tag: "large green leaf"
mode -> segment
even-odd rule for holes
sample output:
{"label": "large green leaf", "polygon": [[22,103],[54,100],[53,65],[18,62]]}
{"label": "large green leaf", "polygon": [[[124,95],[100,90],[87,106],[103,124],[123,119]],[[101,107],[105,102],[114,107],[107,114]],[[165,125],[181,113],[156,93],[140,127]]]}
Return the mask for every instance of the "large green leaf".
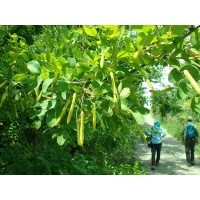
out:
{"label": "large green leaf", "polygon": [[127,51],[130,52],[135,52],[135,48],[130,38],[125,38],[126,48]]}
{"label": "large green leaf", "polygon": [[15,82],[22,82],[28,79],[27,75],[23,73],[19,74],[17,74],[12,77],[12,81]]}
{"label": "large green leaf", "polygon": [[55,108],[57,102],[56,99],[54,99],[48,102],[48,109],[52,109]]}
{"label": "large green leaf", "polygon": [[151,55],[152,54],[155,56],[159,56],[161,54],[162,50],[156,46],[157,47],[152,47],[151,51]]}
{"label": "large green leaf", "polygon": [[138,58],[141,62],[142,63],[146,64],[147,65],[151,65],[149,66],[153,65],[153,61],[152,57],[148,56],[149,55],[144,55],[140,54],[138,57]]}
{"label": "large green leaf", "polygon": [[149,109],[146,108],[142,106],[138,106],[137,108],[136,106],[136,111],[143,115],[146,115],[150,113]]}
{"label": "large green leaf", "polygon": [[48,88],[51,84],[53,82],[54,78],[50,79],[47,79],[43,82],[42,87],[42,91],[45,93],[46,92]]}
{"label": "large green leaf", "polygon": [[36,121],[33,123],[33,127],[37,129],[39,129],[41,126],[41,121]]}
{"label": "large green leaf", "polygon": [[136,31],[139,32],[143,32],[143,25],[131,25],[131,28]]}
{"label": "large green leaf", "polygon": [[185,42],[183,38],[181,37],[177,37],[174,39],[174,43],[177,49],[179,50],[183,50],[185,46],[186,43]]}
{"label": "large green leaf", "polygon": [[131,28],[136,31],[138,32],[142,32],[147,33],[150,31],[154,30],[156,27],[155,25],[132,25]]}
{"label": "large green leaf", "polygon": [[40,103],[40,107],[44,110],[46,110],[49,104],[49,100],[45,100],[41,102]]}
{"label": "large green leaf", "polygon": [[120,84],[118,86],[118,91],[120,94],[123,88],[122,87],[122,82],[120,82]]}
{"label": "large green leaf", "polygon": [[152,31],[157,27],[154,25],[147,25],[143,26],[143,31],[146,33],[150,31]]}
{"label": "large green leaf", "polygon": [[121,111],[126,111],[127,114],[129,114],[129,110],[128,103],[126,99],[121,99],[120,101],[120,105]]}
{"label": "large green leaf", "polygon": [[63,92],[67,91],[68,87],[68,83],[65,81],[60,81],[62,80],[58,81],[58,89],[62,92]]}
{"label": "large green leaf", "polygon": [[131,74],[127,68],[122,65],[120,65],[116,67],[116,74],[120,73],[121,75],[126,76],[131,76]]}
{"label": "large green leaf", "polygon": [[94,80],[90,86],[93,92],[97,95],[102,95],[102,91],[103,92],[101,88],[101,86],[103,83],[104,82]]}
{"label": "large green leaf", "polygon": [[166,62],[168,62],[170,66],[180,66],[180,64],[179,60],[174,58],[175,59],[170,59]]}
{"label": "large green leaf", "polygon": [[124,99],[128,97],[130,94],[130,88],[123,88],[121,92],[120,93],[120,98]]}
{"label": "large green leaf", "polygon": [[139,33],[141,34],[137,37],[136,42],[137,48],[140,48],[142,44],[144,47],[150,44],[154,38],[155,37],[157,36],[153,34],[144,35],[146,34],[143,33]]}
{"label": "large green leaf", "polygon": [[29,89],[32,90],[39,87],[42,81],[42,78],[39,76],[33,76],[30,78]]}
{"label": "large green leaf", "polygon": [[107,93],[112,91],[112,90],[109,84],[108,84],[104,82],[101,86],[102,94]]}
{"label": "large green leaf", "polygon": [[129,57],[130,56],[128,52],[124,51],[120,51],[117,55],[118,59],[119,58]]}
{"label": "large green leaf", "polygon": [[74,58],[70,58],[70,56],[67,60],[67,62],[70,68],[71,67],[76,67],[76,59]]}
{"label": "large green leaf", "polygon": [[189,93],[191,90],[191,88],[189,84],[188,84],[183,80],[182,79],[179,83],[179,88],[178,86],[177,94],[178,98],[183,99],[187,98],[189,94]]}
{"label": "large green leaf", "polygon": [[199,43],[199,34],[197,29],[196,31],[191,34],[190,40],[193,45],[198,45]]}
{"label": "large green leaf", "polygon": [[83,26],[83,28],[87,35],[92,36],[96,36],[97,35],[97,31],[96,31],[95,27],[88,28],[90,27],[86,26]]}
{"label": "large green leaf", "polygon": [[191,56],[184,51],[181,52],[181,56],[189,65],[191,62],[192,61],[188,58]]}
{"label": "large green leaf", "polygon": [[46,120],[49,127],[53,127],[56,121],[55,112],[55,110],[54,109],[50,109],[46,114]]}
{"label": "large green leaf", "polygon": [[90,70],[90,66],[88,64],[84,63],[79,63],[80,67],[79,70],[80,68],[82,72],[86,72]]}
{"label": "large green leaf", "polygon": [[144,124],[145,120],[144,116],[140,113],[138,112],[133,112],[133,111],[129,109],[129,111],[138,124]]}
{"label": "large green leaf", "polygon": [[188,27],[188,25],[172,25],[171,27],[171,31],[173,35],[180,35],[184,33]]}
{"label": "large green leaf", "polygon": [[181,51],[180,49],[176,49],[173,51],[172,52],[169,58],[170,59],[175,59],[178,55],[179,53],[180,55]]}
{"label": "large green leaf", "polygon": [[200,73],[199,68],[196,67],[192,65],[188,64],[186,65],[184,65],[180,70],[182,73],[184,70],[188,70],[192,77],[197,81],[200,79],[199,75]]}
{"label": "large green leaf", "polygon": [[191,107],[193,111],[194,112],[198,114],[200,113],[200,95],[198,94],[196,94],[192,99],[191,103]]}
{"label": "large green leaf", "polygon": [[109,26],[108,24],[106,34],[109,38],[113,38],[119,36],[121,32],[120,28],[117,26],[111,25]]}
{"label": "large green leaf", "polygon": [[182,79],[184,78],[183,74],[176,69],[175,68],[171,70],[168,76],[168,80],[173,83],[177,83]]}
{"label": "large green leaf", "polygon": [[68,137],[69,137],[68,132],[67,132],[64,130],[63,130],[56,135],[58,135],[57,138],[57,143],[62,146],[65,142]]}
{"label": "large green leaf", "polygon": [[40,64],[38,61],[34,60],[33,60],[29,62],[28,61],[27,67],[30,71],[31,72],[36,75],[39,75],[41,73]]}

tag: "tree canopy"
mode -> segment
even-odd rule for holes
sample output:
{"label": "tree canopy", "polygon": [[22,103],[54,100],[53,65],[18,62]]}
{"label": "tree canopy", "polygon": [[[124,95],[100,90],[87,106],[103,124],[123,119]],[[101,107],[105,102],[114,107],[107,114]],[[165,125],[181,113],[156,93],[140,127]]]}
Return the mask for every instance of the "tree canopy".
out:
{"label": "tree canopy", "polygon": [[[0,26],[0,96],[0,119],[3,124],[17,123],[21,128],[25,129],[27,122],[33,129],[46,131],[51,129],[51,138],[56,138],[59,145],[66,143],[83,145],[85,140],[90,140],[91,135],[101,131],[113,134],[116,139],[130,129],[130,124],[134,124],[141,136],[145,140],[139,125],[144,123],[144,115],[150,112],[144,105],[145,100],[142,82],[146,81],[152,93],[164,93],[173,89],[177,91],[177,97],[184,100],[193,90],[191,109],[196,113],[200,113],[200,90],[198,85],[199,77],[200,56],[199,49],[199,26],[189,25],[97,25],[89,26],[83,25],[57,26]],[[173,83],[175,88],[169,87],[162,90],[155,90],[152,83],[159,81],[164,67],[169,65],[172,69],[169,75],[169,81]]]}

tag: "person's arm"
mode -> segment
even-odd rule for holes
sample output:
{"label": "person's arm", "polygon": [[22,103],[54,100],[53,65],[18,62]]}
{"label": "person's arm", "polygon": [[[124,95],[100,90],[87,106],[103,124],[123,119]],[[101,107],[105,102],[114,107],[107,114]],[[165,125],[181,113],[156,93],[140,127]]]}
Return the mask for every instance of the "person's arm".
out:
{"label": "person's arm", "polygon": [[162,128],[161,137],[161,138],[165,137],[167,134]]}

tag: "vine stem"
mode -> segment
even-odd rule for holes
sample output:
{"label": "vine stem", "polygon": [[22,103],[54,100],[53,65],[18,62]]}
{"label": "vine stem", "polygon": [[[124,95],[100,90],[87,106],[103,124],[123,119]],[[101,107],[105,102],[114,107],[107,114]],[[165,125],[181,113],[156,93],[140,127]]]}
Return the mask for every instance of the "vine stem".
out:
{"label": "vine stem", "polygon": [[184,74],[191,84],[195,91],[199,94],[200,94],[200,89],[197,83],[193,78],[189,72],[188,70],[184,70]]}

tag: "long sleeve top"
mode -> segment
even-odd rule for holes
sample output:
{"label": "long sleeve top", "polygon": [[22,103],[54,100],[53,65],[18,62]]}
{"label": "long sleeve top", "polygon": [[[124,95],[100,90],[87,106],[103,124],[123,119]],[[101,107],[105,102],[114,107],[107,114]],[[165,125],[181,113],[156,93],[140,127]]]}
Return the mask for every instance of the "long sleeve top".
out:
{"label": "long sleeve top", "polygon": [[160,144],[162,142],[161,138],[165,137],[167,135],[165,131],[160,127],[156,126],[154,126],[150,129],[153,129],[151,130],[152,134],[151,139],[152,144]]}
{"label": "long sleeve top", "polygon": [[194,125],[194,127],[195,133],[197,138],[198,136],[198,130],[196,125],[191,122],[188,122],[183,126],[182,135],[185,139],[187,130],[187,124],[189,123]]}

